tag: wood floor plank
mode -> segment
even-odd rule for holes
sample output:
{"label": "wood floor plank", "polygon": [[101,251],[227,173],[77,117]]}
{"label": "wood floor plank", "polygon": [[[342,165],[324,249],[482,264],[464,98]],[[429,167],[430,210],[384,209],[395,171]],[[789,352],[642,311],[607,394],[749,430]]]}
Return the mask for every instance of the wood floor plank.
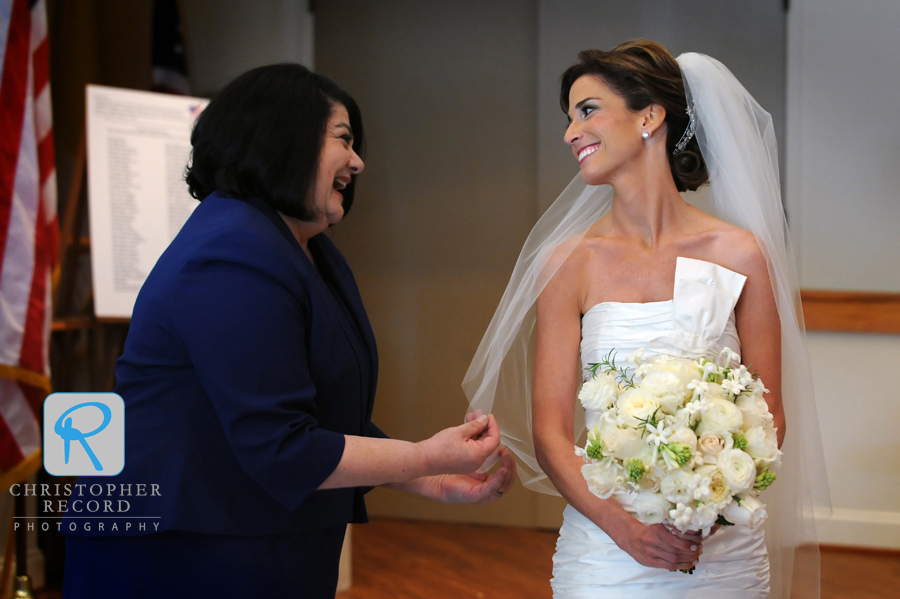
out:
{"label": "wood floor plank", "polygon": [[[447,523],[377,519],[368,524],[353,527],[353,588],[337,595],[337,599],[549,599],[553,596],[549,584],[557,533],[553,531]],[[838,547],[827,547],[821,553],[821,599],[900,599],[900,552],[873,553]]]}

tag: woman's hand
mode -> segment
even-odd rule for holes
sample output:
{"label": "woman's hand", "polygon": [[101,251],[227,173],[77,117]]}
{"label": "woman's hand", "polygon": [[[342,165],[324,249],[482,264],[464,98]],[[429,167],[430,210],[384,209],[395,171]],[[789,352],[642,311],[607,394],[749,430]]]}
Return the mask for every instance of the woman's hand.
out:
{"label": "woman's hand", "polygon": [[426,471],[430,474],[455,474],[473,472],[478,469],[493,452],[498,449],[500,442],[499,428],[493,415],[482,415],[462,425],[442,430],[430,438],[418,443],[426,465]]}
{"label": "woman's hand", "polygon": [[510,451],[502,446],[499,450],[501,468],[491,476],[485,473],[474,473],[466,475],[445,475],[437,476],[431,478],[432,490],[430,496],[439,501],[451,504],[488,504],[494,502],[508,491],[515,479],[516,465]]}
{"label": "woman's hand", "polygon": [[695,566],[702,552],[702,539],[700,534],[680,533],[676,535],[663,524],[645,525],[632,517],[633,522],[627,527],[628,532],[623,539],[614,539],[620,547],[639,563],[645,566],[664,569],[672,571],[679,570],[689,570]]}

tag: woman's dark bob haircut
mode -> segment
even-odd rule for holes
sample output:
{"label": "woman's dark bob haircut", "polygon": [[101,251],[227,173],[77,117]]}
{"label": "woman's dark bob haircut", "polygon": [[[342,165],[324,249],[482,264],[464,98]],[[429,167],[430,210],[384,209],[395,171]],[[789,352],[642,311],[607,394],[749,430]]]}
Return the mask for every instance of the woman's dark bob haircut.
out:
{"label": "woman's dark bob haircut", "polygon": [[[348,113],[354,137],[353,148],[359,155],[363,155],[364,135],[360,111],[352,97],[327,77],[312,72],[298,64],[285,63],[260,67],[240,75],[215,96],[199,117],[191,135],[192,161],[186,170],[185,178],[192,196],[201,201],[216,190],[227,196],[245,199],[259,198],[284,214],[308,221],[316,218],[311,199],[328,120],[335,105],[343,105]],[[353,201],[356,179],[353,174],[350,184],[342,191],[344,212],[349,211]]]}
{"label": "woman's dark bob haircut", "polygon": [[708,170],[695,135],[682,152],[673,155],[675,147],[688,125],[689,120],[682,73],[676,60],[665,47],[655,42],[640,39],[625,43],[608,52],[599,50],[585,50],[578,54],[580,62],[567,69],[562,76],[561,85],[560,104],[564,112],[569,113],[569,93],[574,82],[582,76],[589,75],[599,77],[625,101],[627,107],[632,111],[640,111],[652,104],[658,104],[666,109],[665,121],[666,148],[671,172],[678,191],[693,191],[708,181]]}

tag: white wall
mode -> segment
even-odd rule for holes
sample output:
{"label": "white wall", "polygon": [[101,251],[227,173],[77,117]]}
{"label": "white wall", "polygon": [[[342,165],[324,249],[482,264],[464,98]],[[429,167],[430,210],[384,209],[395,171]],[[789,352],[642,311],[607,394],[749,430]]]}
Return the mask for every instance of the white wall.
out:
{"label": "white wall", "polygon": [[[838,0],[793,0],[788,19],[787,205],[790,224],[800,262],[801,286],[808,288],[896,291],[900,288],[900,123],[893,115],[900,92],[900,4],[894,0],[871,0],[849,3]],[[900,360],[900,336],[810,332],[808,338],[834,514],[819,519],[820,542],[900,548],[900,434],[895,427],[900,420],[900,389],[889,381]]]}

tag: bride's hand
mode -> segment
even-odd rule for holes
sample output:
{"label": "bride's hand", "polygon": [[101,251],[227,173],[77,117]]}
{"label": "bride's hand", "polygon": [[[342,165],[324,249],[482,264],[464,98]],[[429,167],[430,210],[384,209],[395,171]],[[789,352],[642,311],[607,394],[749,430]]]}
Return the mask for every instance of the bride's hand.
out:
{"label": "bride's hand", "polygon": [[634,558],[637,562],[645,566],[665,569],[670,571],[691,569],[695,566],[702,552],[702,539],[700,534],[691,535],[687,533],[681,533],[677,536],[663,524],[644,525],[635,519],[630,529],[630,534],[621,548]]}
{"label": "bride's hand", "polygon": [[442,475],[433,478],[433,483],[436,488],[432,496],[439,501],[452,504],[486,504],[491,503],[507,492],[514,482],[516,466],[510,451],[504,447],[500,447],[499,452],[501,467],[498,471],[491,475],[483,473],[474,473],[466,475]]}

